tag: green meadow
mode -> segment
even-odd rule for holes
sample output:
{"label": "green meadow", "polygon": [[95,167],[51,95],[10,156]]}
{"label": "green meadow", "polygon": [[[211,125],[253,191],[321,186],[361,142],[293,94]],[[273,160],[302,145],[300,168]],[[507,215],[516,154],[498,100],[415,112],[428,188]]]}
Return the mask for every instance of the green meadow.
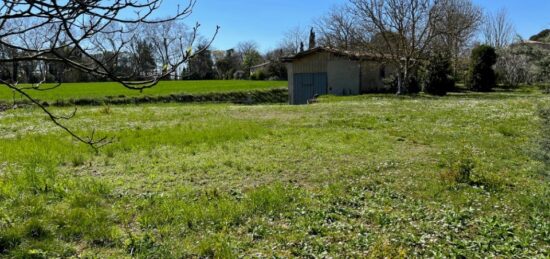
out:
{"label": "green meadow", "polygon": [[[96,135],[111,136],[115,141],[97,153],[71,139],[34,107],[0,112],[0,257],[48,258],[53,257],[114,258],[135,258],[342,257],[504,257],[548,258],[550,245],[550,186],[543,162],[536,158],[537,143],[542,137],[538,109],[550,105],[550,97],[534,90],[478,94],[460,93],[445,97],[377,95],[349,97],[324,97],[316,104],[304,106],[274,105],[243,106],[228,104],[158,104],[96,107],[82,107],[75,118],[65,123],[83,134],[96,130]],[[44,99],[130,94],[119,88],[112,90],[91,84],[68,84],[54,91],[36,94]],[[274,82],[230,83],[203,88],[209,91],[272,87]],[[200,88],[198,81],[185,86],[163,83],[147,94],[163,94],[174,91],[193,92]],[[57,114],[70,113],[72,108],[52,108]],[[9,92],[2,91],[2,99],[9,99]]]}
{"label": "green meadow", "polygon": [[[288,85],[286,81],[261,81],[239,80],[204,80],[200,81],[160,81],[159,84],[152,88],[143,90],[143,92],[128,89],[115,82],[72,83],[64,83],[59,87],[49,91],[29,91],[33,97],[43,101],[51,101],[86,98],[93,99],[98,99],[106,97],[126,97],[149,96],[164,96],[174,94],[202,94],[218,92],[231,92],[257,90],[263,90],[284,87]],[[15,96],[15,100],[23,100],[24,98],[19,93],[14,95],[13,91],[6,87],[0,87],[0,101],[12,101]],[[41,88],[46,88],[55,86],[51,84],[44,84]]]}

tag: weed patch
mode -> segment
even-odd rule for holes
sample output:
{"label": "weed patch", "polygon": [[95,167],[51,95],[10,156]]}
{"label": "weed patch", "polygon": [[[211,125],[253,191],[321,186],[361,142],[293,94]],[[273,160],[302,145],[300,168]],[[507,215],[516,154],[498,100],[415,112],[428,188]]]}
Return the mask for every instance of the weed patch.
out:
{"label": "weed patch", "polygon": [[[109,191],[99,183],[92,180],[81,179],[76,181],[60,175],[54,166],[55,161],[46,162],[39,157],[35,157],[33,161],[25,166],[21,172],[9,171],[3,176],[2,187],[2,201],[9,210],[3,210],[4,214],[0,221],[0,250],[2,254],[16,257],[23,256],[39,257],[64,256],[74,255],[74,251],[57,242],[59,240],[85,241],[92,245],[104,246],[114,241],[118,238],[112,234],[115,229],[106,203],[106,199]],[[25,240],[33,240],[30,248],[28,242],[21,242]]]}

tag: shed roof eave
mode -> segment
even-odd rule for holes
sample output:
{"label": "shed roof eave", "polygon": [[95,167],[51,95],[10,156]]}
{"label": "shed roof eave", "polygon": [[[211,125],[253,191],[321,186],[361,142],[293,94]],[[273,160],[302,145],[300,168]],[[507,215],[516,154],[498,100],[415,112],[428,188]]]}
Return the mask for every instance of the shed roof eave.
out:
{"label": "shed roof eave", "polygon": [[387,59],[388,58],[381,55],[365,52],[355,52],[335,49],[331,48],[323,47],[317,47],[312,49],[298,53],[292,56],[284,57],[281,60],[282,62],[289,63],[306,57],[320,52],[327,52],[339,56],[346,57],[352,60],[359,60],[363,61]]}

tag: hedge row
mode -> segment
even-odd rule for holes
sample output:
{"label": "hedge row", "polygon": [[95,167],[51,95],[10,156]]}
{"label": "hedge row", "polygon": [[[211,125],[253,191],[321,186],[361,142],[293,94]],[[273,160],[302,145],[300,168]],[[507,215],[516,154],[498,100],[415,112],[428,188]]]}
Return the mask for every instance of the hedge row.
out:
{"label": "hedge row", "polygon": [[[216,103],[256,104],[265,103],[284,103],[288,102],[288,90],[285,88],[276,88],[268,90],[258,90],[245,92],[241,91],[237,92],[215,93],[199,94],[194,95],[190,94],[174,94],[166,96],[151,96],[129,97],[124,96],[97,98],[86,98],[59,100],[51,102],[41,101],[44,106],[55,106],[62,107],[75,105],[80,106],[118,105],[131,104],[162,103],[203,103],[207,102]],[[18,106],[31,104],[27,100],[15,102]],[[11,105],[0,103],[0,112],[3,107],[11,107]]]}

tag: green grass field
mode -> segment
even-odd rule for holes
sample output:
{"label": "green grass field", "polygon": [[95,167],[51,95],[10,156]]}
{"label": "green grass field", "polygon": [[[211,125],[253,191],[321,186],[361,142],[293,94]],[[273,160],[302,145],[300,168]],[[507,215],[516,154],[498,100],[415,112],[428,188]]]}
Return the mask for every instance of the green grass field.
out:
{"label": "green grass field", "polygon": [[[142,96],[146,95],[153,96],[158,96],[174,94],[200,94],[216,92],[228,92],[269,89],[280,87],[285,87],[288,85],[286,81],[259,81],[237,80],[205,80],[201,81],[162,81],[156,86],[150,89],[145,89],[142,94],[140,91],[130,90],[117,83],[109,82],[87,83],[63,83],[60,87],[50,91],[28,91],[34,97],[43,101],[49,101],[73,99],[86,98],[101,98],[109,96],[116,97],[122,96],[129,97]],[[7,87],[0,86],[0,101],[9,101],[13,100],[14,96],[13,92]],[[15,95],[16,100],[23,98],[18,94]],[[48,85],[43,86],[48,88]]]}
{"label": "green grass field", "polygon": [[[244,106],[225,104],[166,104],[135,106],[82,107],[75,119],[66,122],[84,133],[97,129],[97,134],[115,137],[117,141],[96,153],[77,143],[51,124],[39,110],[29,108],[0,112],[0,257],[180,258],[193,257],[227,258],[246,257],[503,257],[545,258],[550,254],[550,186],[542,162],[532,157],[540,134],[537,108],[550,104],[550,98],[534,91],[479,94],[456,94],[446,97],[398,97],[391,95],[322,98],[320,103],[307,106],[270,105]],[[56,113],[71,112],[69,108],[55,108]]]}

